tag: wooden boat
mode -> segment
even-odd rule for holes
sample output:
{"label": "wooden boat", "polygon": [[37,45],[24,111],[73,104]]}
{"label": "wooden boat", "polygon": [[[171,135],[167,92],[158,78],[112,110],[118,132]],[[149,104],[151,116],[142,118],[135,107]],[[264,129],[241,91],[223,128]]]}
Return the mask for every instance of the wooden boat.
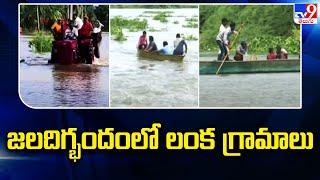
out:
{"label": "wooden boat", "polygon": [[138,56],[141,57],[149,59],[158,60],[165,61],[163,60],[178,61],[183,61],[184,56],[176,55],[164,55],[160,54],[157,52],[146,52],[142,50],[138,50]]}
{"label": "wooden boat", "polygon": [[[270,61],[266,60],[246,61],[225,61],[222,67],[219,72],[219,74],[224,74],[251,73],[264,73],[285,72],[299,72],[300,70],[300,60],[298,59],[289,59],[287,60],[278,60]],[[200,59],[200,74],[215,74],[217,71],[222,62],[223,61],[201,61]]]}

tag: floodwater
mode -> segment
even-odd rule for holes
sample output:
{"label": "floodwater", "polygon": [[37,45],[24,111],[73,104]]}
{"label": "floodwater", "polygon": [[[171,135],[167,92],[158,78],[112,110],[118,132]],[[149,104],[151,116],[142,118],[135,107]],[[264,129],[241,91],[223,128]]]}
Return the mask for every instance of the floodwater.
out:
{"label": "floodwater", "polygon": [[109,48],[108,41],[108,34],[103,32],[103,38],[100,47],[101,58],[95,61],[95,65],[89,65],[83,64],[67,66],[51,65],[47,64],[47,62],[50,58],[50,53],[42,54],[35,54],[28,46],[29,37],[25,36],[20,36],[20,60],[25,60],[25,62],[20,63],[20,95],[23,101],[28,105],[34,107],[109,107],[109,85],[108,48]]}
{"label": "floodwater", "polygon": [[200,75],[200,106],[203,107],[300,107],[300,73],[261,73],[259,74],[242,74],[220,75],[219,76],[213,75]]}
{"label": "floodwater", "polygon": [[[142,59],[137,56],[136,46],[138,39],[142,32],[133,32],[123,31],[128,40],[121,42],[111,40],[110,55],[110,82],[111,107],[198,107],[198,41],[187,41],[188,47],[188,53],[184,59],[184,62],[159,61],[148,59]],[[147,31],[147,35],[153,35],[158,48],[162,48],[162,41],[167,41],[172,48],[176,33],[182,33],[185,35],[192,35],[198,37],[198,28],[185,28],[181,26],[186,24],[185,17],[190,18],[198,13],[198,9],[164,9],[160,10],[150,9],[153,11],[173,11],[172,17],[168,17],[169,22],[163,23],[153,20],[152,17],[139,17],[141,14],[153,16],[154,14],[143,13],[148,9],[110,9],[112,17],[119,15],[129,18],[133,18],[148,19],[148,26],[159,31],[151,32]],[[179,21],[179,24],[174,24],[173,21]]]}

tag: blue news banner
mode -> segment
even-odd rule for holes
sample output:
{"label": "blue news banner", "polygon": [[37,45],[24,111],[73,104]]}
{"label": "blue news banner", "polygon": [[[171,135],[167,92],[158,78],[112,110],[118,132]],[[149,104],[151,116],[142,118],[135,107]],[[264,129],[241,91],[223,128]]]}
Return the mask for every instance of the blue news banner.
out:
{"label": "blue news banner", "polygon": [[[194,109],[133,110],[37,110],[29,108],[22,103],[19,97],[18,92],[18,5],[21,1],[2,0],[0,19],[0,30],[1,34],[0,47],[1,82],[0,123],[1,146],[0,153],[0,179],[104,179],[235,179],[320,179],[319,169],[320,145],[319,141],[320,127],[320,53],[319,49],[320,35],[320,24],[302,25],[302,109],[287,110],[282,109],[216,110]],[[129,150],[123,151],[85,151],[81,160],[73,164],[68,158],[65,151],[48,152],[44,151],[22,151],[8,152],[6,145],[6,133],[10,131],[42,131],[50,129],[59,129],[71,127],[76,127],[80,131],[94,131],[100,128],[113,128],[117,131],[138,131],[144,127],[151,127],[152,123],[161,123],[160,138],[165,138],[161,132],[174,131],[197,131],[202,128],[216,127],[216,149],[212,151],[197,150],[193,151],[188,150],[170,151],[165,149],[140,151]],[[268,127],[270,131],[309,131],[314,133],[314,150],[296,151],[246,151],[239,157],[226,157],[222,155],[222,132],[231,131],[249,131],[256,132],[259,127]],[[263,3],[295,3],[294,1],[263,1]],[[218,1],[225,2],[262,3],[262,1]],[[109,2],[142,2],[153,3],[150,1],[114,1]],[[63,2],[97,2],[97,1],[64,1]],[[160,146],[165,146],[164,142],[160,141]],[[61,2],[63,1],[45,1],[49,2]],[[46,2],[44,1],[29,1],[33,2]],[[168,2],[164,0],[155,2]],[[296,1],[300,3],[308,3],[301,1]]]}

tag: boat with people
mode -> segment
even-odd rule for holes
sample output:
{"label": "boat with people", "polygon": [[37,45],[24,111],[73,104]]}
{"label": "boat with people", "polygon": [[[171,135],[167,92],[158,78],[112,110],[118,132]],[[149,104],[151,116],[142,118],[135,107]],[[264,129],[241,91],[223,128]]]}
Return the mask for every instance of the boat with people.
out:
{"label": "boat with people", "polygon": [[[290,72],[300,72],[300,59],[288,59],[284,60],[264,60],[242,61],[225,61],[219,71],[219,74],[229,74],[252,73],[267,73]],[[201,58],[200,60],[200,73],[201,75],[208,74],[216,74],[216,73],[222,62],[223,61],[201,61]]]}
{"label": "boat with people", "polygon": [[184,55],[164,55],[157,52],[147,52],[143,50],[138,50],[138,57],[146,58],[156,60],[165,61],[163,60],[176,61],[183,61],[184,57]]}
{"label": "boat with people", "polygon": [[142,35],[139,38],[137,46],[137,56],[140,57],[156,60],[165,61],[163,60],[176,61],[183,61],[184,57],[187,52],[187,44],[183,38],[181,38],[180,33],[176,34],[176,38],[173,45],[174,49],[170,48],[167,41],[163,41],[163,47],[159,49],[158,48],[154,40],[154,36],[149,36],[149,44],[148,42],[147,35],[147,31],[143,31]]}

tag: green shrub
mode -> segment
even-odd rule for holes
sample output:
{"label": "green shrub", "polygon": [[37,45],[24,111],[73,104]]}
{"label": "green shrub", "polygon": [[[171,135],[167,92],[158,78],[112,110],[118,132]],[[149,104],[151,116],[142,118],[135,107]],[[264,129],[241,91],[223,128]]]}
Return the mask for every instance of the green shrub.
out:
{"label": "green shrub", "polygon": [[127,29],[131,32],[136,32],[141,30],[145,30],[147,28],[148,24],[146,19],[140,20],[139,18],[131,19],[126,19],[121,16],[117,16],[111,19],[111,34],[114,40],[121,41],[125,41],[126,39],[125,35],[123,33],[123,29]]}
{"label": "green shrub", "polygon": [[183,27],[188,28],[198,28],[198,23],[193,21],[187,21],[187,24],[185,25],[183,25]]}
{"label": "green shrub", "polygon": [[192,35],[186,35],[185,38],[185,40],[192,41],[197,41],[198,39],[196,36]]}
{"label": "green shrub", "polygon": [[36,35],[32,37],[31,41],[29,41],[29,45],[30,45],[34,48],[37,53],[42,53],[51,52],[52,44],[52,40],[53,40],[51,35],[48,35],[41,31],[34,34]]}
{"label": "green shrub", "polygon": [[154,20],[158,20],[163,23],[168,22],[167,17],[171,17],[170,16],[168,13],[164,12],[160,12],[153,17]]}

